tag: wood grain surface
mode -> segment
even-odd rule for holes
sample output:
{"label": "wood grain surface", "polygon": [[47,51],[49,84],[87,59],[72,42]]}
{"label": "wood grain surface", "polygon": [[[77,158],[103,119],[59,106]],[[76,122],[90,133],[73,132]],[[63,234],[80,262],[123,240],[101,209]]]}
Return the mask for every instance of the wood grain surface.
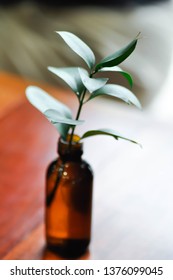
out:
{"label": "wood grain surface", "polygon": [[[85,106],[81,119],[86,119],[86,124],[78,128],[79,134],[88,129],[106,127],[113,128],[142,143],[143,148],[125,141],[117,141],[112,138],[100,136],[86,140],[84,157],[92,166],[94,170],[94,188],[92,230],[92,240],[88,252],[80,259],[173,259],[173,224],[172,220],[173,206],[172,200],[173,194],[173,175],[172,171],[173,161],[173,134],[172,123],[161,123],[151,118],[145,111],[141,112],[132,107],[116,102],[111,99],[98,99]],[[58,134],[49,122],[34,108],[28,102],[25,98],[24,92],[27,85],[32,83],[21,78],[7,73],[0,73],[0,102],[1,106],[0,119],[0,259],[60,259],[59,255],[55,255],[46,249],[44,233],[45,172],[48,165],[56,156],[56,149]],[[40,85],[71,107],[74,113],[78,102],[71,93],[58,88],[53,88],[48,85]]]}

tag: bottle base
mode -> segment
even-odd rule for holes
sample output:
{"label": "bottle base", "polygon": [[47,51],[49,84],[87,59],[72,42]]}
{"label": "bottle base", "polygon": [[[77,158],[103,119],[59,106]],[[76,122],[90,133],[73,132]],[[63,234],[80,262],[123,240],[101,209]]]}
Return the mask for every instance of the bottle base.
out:
{"label": "bottle base", "polygon": [[52,242],[48,241],[47,240],[47,245],[48,249],[64,258],[69,258],[74,259],[79,257],[85,253],[87,249],[90,242],[90,240],[88,239],[55,239],[57,240]]}

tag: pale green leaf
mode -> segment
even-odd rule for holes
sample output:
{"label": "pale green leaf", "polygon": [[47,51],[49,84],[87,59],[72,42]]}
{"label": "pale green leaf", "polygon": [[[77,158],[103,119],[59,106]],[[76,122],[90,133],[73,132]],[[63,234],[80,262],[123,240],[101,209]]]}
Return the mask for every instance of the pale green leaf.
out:
{"label": "pale green leaf", "polygon": [[133,80],[130,74],[124,71],[119,67],[118,66],[114,66],[112,67],[105,67],[100,69],[99,72],[117,72],[121,74],[126,78],[132,88],[133,84]]}
{"label": "pale green leaf", "polygon": [[90,69],[92,69],[95,63],[95,57],[93,52],[86,43],[85,44],[82,40],[72,33],[64,31],[57,31],[57,32],[63,39],[70,48],[77,54],[86,62]]}
{"label": "pale green leaf", "polygon": [[61,123],[52,123],[52,124],[56,129],[59,133],[61,135],[62,139],[66,140],[69,130],[71,126],[69,124]]}
{"label": "pale green leaf", "polygon": [[[58,111],[61,116],[71,119],[72,117],[71,110],[65,105],[56,99],[51,96],[46,92],[40,88],[35,86],[30,86],[26,88],[26,96],[30,103],[42,113],[44,114],[45,111],[50,109],[54,109]],[[67,134],[70,127],[69,125],[63,124],[57,124],[56,127],[63,138],[65,139]]]}
{"label": "pale green leaf", "polygon": [[118,85],[111,84],[107,84],[100,89],[92,93],[87,101],[92,99],[98,96],[105,95],[106,95],[118,98],[124,101],[129,104],[131,104],[131,103],[136,106],[136,107],[141,108],[141,105],[139,101],[135,95],[128,89],[122,86]]}
{"label": "pale green leaf", "polygon": [[56,99],[48,94],[47,92],[40,88],[36,86],[30,86],[26,88],[26,96],[31,104],[43,113],[47,110],[49,109],[53,109],[57,110],[63,115],[70,118],[72,116],[70,108],[69,108],[61,102]]}
{"label": "pale green leaf", "polygon": [[[66,67],[62,68],[50,67],[49,65],[48,70],[50,71],[59,77],[67,83],[70,87],[76,94],[79,97],[81,93],[82,93],[84,89],[84,85],[83,84],[80,76],[78,71],[78,67]],[[87,71],[85,69],[81,68],[81,72],[82,70],[85,74],[85,71],[87,74]]]}
{"label": "pale green leaf", "polygon": [[59,123],[68,124],[74,126],[83,124],[85,122],[82,120],[75,120],[70,118],[66,118],[61,115],[58,111],[53,109],[49,109],[44,112],[44,114],[48,119],[50,122],[54,124]]}
{"label": "pale green leaf", "polygon": [[116,140],[120,139],[118,138],[126,140],[139,145],[141,146],[140,144],[133,140],[123,136],[117,132],[111,129],[99,129],[97,130],[92,130],[86,132],[86,134],[85,132],[81,138],[82,139],[93,136],[100,135],[105,135],[114,137]]}
{"label": "pale green leaf", "polygon": [[104,86],[108,80],[108,78],[90,78],[88,73],[84,72],[80,67],[79,69],[79,73],[82,81],[87,90],[91,93]]}

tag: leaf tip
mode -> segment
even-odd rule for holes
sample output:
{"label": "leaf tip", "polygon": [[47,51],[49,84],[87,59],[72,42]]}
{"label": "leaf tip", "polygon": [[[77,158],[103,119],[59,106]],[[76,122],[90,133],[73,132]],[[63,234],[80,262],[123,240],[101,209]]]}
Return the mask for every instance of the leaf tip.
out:
{"label": "leaf tip", "polygon": [[27,86],[25,90],[25,94],[28,99],[29,99],[32,94],[33,96],[34,91],[38,89],[39,88],[33,85],[29,85],[31,86]]}
{"label": "leaf tip", "polygon": [[143,148],[142,144],[133,140],[130,141],[135,144],[137,144],[142,150]]}
{"label": "leaf tip", "polygon": [[51,71],[53,67],[52,66],[48,66],[47,68],[50,72]]}
{"label": "leaf tip", "polygon": [[142,150],[143,148],[142,144],[138,143],[138,145],[139,145]]}
{"label": "leaf tip", "polygon": [[56,33],[60,35],[63,31],[53,31]]}
{"label": "leaf tip", "polygon": [[142,35],[141,37],[142,32],[140,31],[139,31],[135,38],[137,40],[144,38],[143,37]]}
{"label": "leaf tip", "polygon": [[139,100],[138,101],[138,106],[137,106],[141,111],[143,109],[141,104]]}

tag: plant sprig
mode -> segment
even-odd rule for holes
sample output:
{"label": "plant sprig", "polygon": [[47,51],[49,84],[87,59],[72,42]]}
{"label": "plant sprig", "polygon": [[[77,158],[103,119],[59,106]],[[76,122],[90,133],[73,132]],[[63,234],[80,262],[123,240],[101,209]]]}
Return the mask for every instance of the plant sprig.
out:
{"label": "plant sprig", "polygon": [[[49,66],[48,70],[66,82],[66,83],[77,96],[79,104],[75,119],[72,118],[71,110],[65,105],[51,96],[40,88],[33,86],[29,86],[26,90],[26,95],[31,104],[44,114],[47,119],[54,125],[64,140],[70,139],[68,145],[72,144],[75,127],[84,123],[85,122],[79,119],[84,104],[99,96],[104,95],[112,96],[120,99],[129,104],[132,104],[141,109],[141,105],[139,101],[132,91],[120,85],[107,83],[109,79],[108,77],[100,78],[95,77],[95,74],[99,72],[118,72],[124,76],[132,88],[133,82],[131,75],[117,66],[130,56],[135,49],[139,38],[139,35],[126,46],[101,60],[98,64],[96,61],[95,56],[90,47],[74,34],[66,31],[60,31],[56,33],[60,35],[67,45],[84,60],[88,68],[88,70],[81,67],[64,67],[58,68]],[[138,144],[137,142],[126,137],[125,137],[111,129],[99,129],[88,131],[79,139],[83,139],[95,135],[106,135],[113,136],[117,141],[119,138]],[[90,94],[88,98],[86,98],[86,93]],[[70,127],[71,129],[71,133],[69,133]]]}

